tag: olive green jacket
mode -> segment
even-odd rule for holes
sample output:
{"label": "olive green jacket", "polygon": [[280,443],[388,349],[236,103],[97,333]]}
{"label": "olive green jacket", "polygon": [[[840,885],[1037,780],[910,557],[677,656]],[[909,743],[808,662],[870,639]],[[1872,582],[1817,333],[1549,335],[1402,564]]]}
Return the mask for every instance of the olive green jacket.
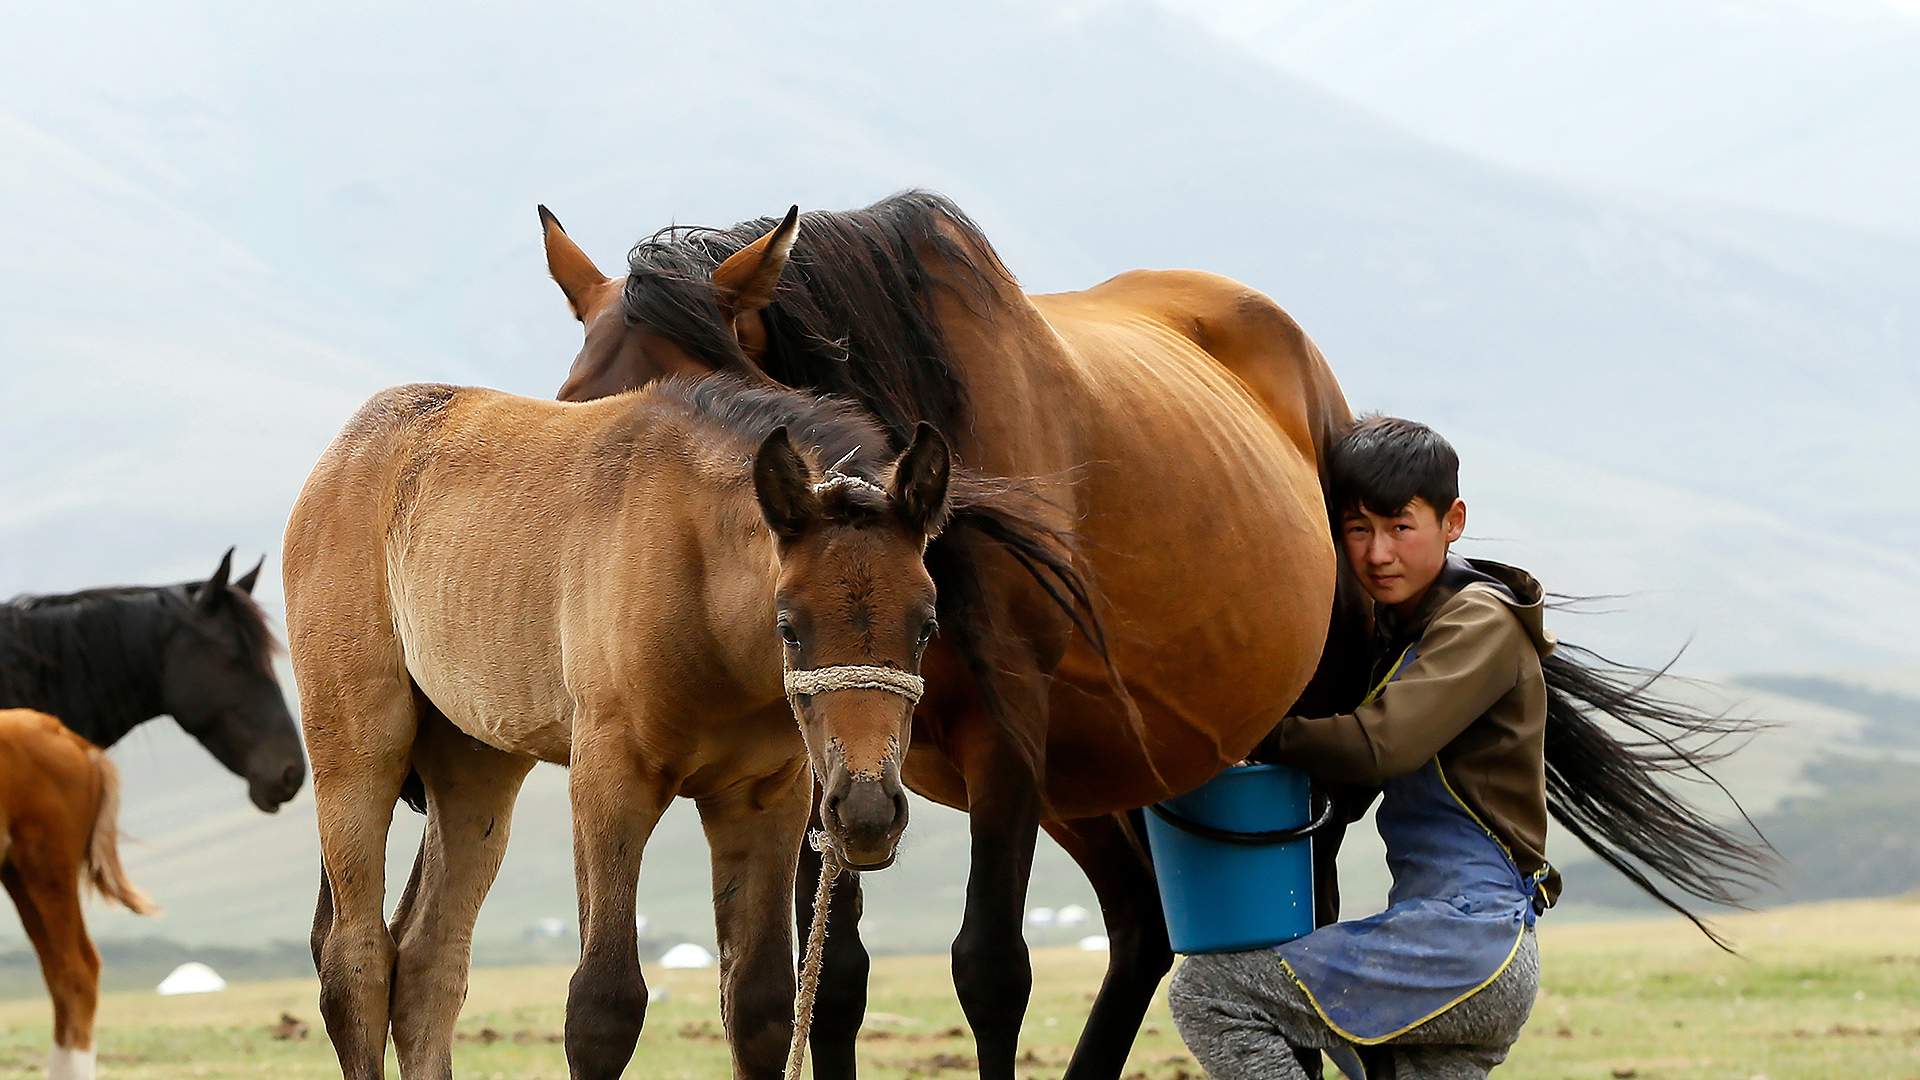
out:
{"label": "olive green jacket", "polygon": [[1255,758],[1292,765],[1328,782],[1372,786],[1414,772],[1436,756],[1448,785],[1505,848],[1524,875],[1548,870],[1541,889],[1546,904],[1558,897],[1561,882],[1546,860],[1547,806],[1544,745],[1548,695],[1540,663],[1555,647],[1543,621],[1543,589],[1527,572],[1493,562],[1450,557],[1447,567],[1410,617],[1382,608],[1378,613],[1376,678],[1386,678],[1410,645],[1418,643],[1415,658],[1354,713],[1325,717],[1286,716],[1261,745]]}

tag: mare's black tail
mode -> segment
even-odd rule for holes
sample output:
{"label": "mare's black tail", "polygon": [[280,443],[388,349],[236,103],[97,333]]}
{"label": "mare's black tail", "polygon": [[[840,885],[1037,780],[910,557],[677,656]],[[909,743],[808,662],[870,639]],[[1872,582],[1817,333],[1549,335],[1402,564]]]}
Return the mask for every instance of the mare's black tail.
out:
{"label": "mare's black tail", "polygon": [[[1737,747],[1724,743],[1751,734],[1761,726],[1751,719],[1708,713],[1654,694],[1652,687],[1666,673],[1618,664],[1589,650],[1563,643],[1542,664],[1548,691],[1548,719],[1545,740],[1549,807],[1554,819],[1602,859],[1657,901],[1688,918],[1721,948],[1732,951],[1728,943],[1655,881],[1656,877],[1689,896],[1716,904],[1740,906],[1768,881],[1775,854],[1736,800],[1706,769]],[[1709,784],[1727,796],[1747,826],[1741,831],[1715,823],[1671,791],[1665,782],[1676,777]]]}

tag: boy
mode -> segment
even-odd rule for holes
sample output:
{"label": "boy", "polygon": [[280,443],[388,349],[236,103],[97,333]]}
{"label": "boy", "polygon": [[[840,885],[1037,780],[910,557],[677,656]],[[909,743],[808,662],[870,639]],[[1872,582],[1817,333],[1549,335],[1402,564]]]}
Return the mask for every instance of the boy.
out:
{"label": "boy", "polygon": [[1544,739],[1547,693],[1540,662],[1554,647],[1542,624],[1542,589],[1523,571],[1448,553],[1464,529],[1466,508],[1458,496],[1457,455],[1446,441],[1423,424],[1372,416],[1361,421],[1330,453],[1329,470],[1346,560],[1374,603],[1375,689],[1351,715],[1284,718],[1253,755],[1335,782],[1382,788],[1377,821],[1394,879],[1387,910],[1368,919],[1332,924],[1272,950],[1190,957],[1174,978],[1169,997],[1182,1037],[1215,1078],[1305,1078],[1288,1045],[1329,1051],[1349,1074],[1358,1068],[1354,1047],[1365,1047],[1376,1078],[1389,1055],[1393,1077],[1481,1077],[1503,1060],[1531,1011],[1540,970],[1532,923],[1558,894],[1559,878],[1545,858],[1547,808]]}

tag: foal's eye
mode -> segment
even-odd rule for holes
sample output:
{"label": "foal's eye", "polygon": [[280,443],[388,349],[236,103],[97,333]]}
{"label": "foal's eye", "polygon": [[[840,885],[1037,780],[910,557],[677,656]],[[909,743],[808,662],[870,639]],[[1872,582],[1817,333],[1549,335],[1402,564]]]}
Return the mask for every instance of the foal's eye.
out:
{"label": "foal's eye", "polygon": [[778,627],[781,638],[786,645],[797,648],[800,644],[799,636],[790,623],[782,622]]}

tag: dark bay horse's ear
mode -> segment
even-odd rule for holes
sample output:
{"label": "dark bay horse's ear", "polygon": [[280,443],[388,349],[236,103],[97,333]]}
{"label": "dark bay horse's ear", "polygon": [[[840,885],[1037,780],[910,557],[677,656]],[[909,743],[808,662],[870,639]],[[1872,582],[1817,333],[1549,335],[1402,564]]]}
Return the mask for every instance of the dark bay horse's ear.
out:
{"label": "dark bay horse's ear", "polygon": [[775,228],[729,257],[713,271],[712,280],[729,317],[736,322],[736,333],[740,330],[738,322],[742,317],[757,313],[771,303],[778,282],[797,239],[799,230],[799,209],[795,204]]}
{"label": "dark bay horse's ear", "polygon": [[550,274],[565,296],[577,319],[585,320],[592,291],[609,280],[587,255],[571,240],[558,220],[543,204],[537,207],[542,228],[547,261]]}
{"label": "dark bay horse's ear", "polygon": [[938,534],[945,523],[951,467],[951,452],[948,443],[932,424],[922,421],[917,425],[912,442],[896,463],[889,493],[896,510],[909,527],[930,538]]}
{"label": "dark bay horse's ear", "polygon": [[255,566],[233,582],[233,586],[243,593],[250,596],[252,593],[264,564],[264,553]]}
{"label": "dark bay horse's ear", "polygon": [[821,510],[820,498],[814,489],[814,475],[811,467],[792,444],[786,426],[778,427],[766,437],[756,452],[753,473],[756,492],[762,513],[770,529],[780,539],[794,539],[819,517]]}
{"label": "dark bay horse's ear", "polygon": [[224,598],[228,585],[235,548],[230,547],[226,552],[215,572],[199,589],[195,598],[200,609],[209,611],[217,608]]}

